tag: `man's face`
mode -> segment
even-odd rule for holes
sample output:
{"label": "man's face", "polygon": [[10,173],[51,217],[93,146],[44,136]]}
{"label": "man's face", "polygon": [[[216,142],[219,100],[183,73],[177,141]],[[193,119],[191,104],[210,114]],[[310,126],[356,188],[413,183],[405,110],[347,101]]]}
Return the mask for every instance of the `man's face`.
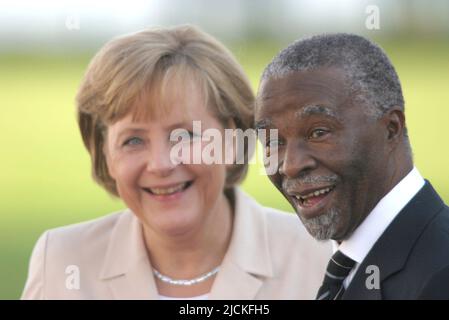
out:
{"label": "man's face", "polygon": [[256,111],[256,128],[278,129],[278,138],[274,140],[267,136],[266,153],[278,152],[278,171],[269,178],[294,208],[311,235],[320,240],[332,239],[341,240],[348,238],[384,195],[386,191],[386,171],[388,158],[387,131],[382,121],[367,116],[362,106],[355,104],[345,81],[341,70],[333,68],[291,73],[281,78],[264,80],[261,84]]}

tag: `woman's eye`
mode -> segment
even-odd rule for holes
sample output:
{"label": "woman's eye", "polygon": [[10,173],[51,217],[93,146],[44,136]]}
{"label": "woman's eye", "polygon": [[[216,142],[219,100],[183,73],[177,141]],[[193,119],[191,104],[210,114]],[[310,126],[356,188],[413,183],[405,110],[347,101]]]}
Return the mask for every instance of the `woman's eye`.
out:
{"label": "woman's eye", "polygon": [[193,132],[188,131],[190,132],[189,133],[193,139],[197,140],[201,140],[202,139],[202,135],[201,134],[197,134]]}
{"label": "woman's eye", "polygon": [[309,138],[313,139],[317,139],[320,138],[328,133],[328,131],[323,129],[316,129],[312,131],[309,137]]}
{"label": "woman's eye", "polygon": [[132,146],[139,145],[143,143],[143,140],[141,138],[135,137],[133,137],[128,139],[122,144],[125,146]]}
{"label": "woman's eye", "polygon": [[187,138],[192,139],[194,136],[193,132],[189,131],[185,131],[183,135],[186,139]]}
{"label": "woman's eye", "polygon": [[197,134],[193,133],[192,131],[188,131],[186,130],[182,135],[184,139],[187,139],[191,141],[196,141],[202,137]]}

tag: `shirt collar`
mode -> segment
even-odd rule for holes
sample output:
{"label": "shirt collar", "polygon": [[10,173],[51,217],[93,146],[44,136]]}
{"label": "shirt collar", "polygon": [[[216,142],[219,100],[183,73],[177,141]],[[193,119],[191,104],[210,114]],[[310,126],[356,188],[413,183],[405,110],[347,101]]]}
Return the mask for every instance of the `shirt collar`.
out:
{"label": "shirt collar", "polygon": [[332,241],[333,251],[339,250],[347,256],[358,263],[362,262],[373,246],[394,219],[406,205],[418,192],[424,186],[425,181],[415,166],[391,191],[381,199],[375,207],[348,239],[344,241],[339,245],[336,241]]}

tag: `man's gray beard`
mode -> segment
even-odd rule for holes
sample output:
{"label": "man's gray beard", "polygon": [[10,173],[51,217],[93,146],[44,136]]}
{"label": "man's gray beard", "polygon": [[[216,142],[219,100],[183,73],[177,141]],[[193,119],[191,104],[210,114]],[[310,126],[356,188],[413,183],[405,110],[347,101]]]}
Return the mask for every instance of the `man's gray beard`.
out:
{"label": "man's gray beard", "polygon": [[321,241],[328,240],[335,236],[337,229],[337,224],[338,218],[340,214],[339,210],[335,208],[331,208],[329,211],[317,217],[308,219],[301,217],[301,220],[308,232],[316,239]]}

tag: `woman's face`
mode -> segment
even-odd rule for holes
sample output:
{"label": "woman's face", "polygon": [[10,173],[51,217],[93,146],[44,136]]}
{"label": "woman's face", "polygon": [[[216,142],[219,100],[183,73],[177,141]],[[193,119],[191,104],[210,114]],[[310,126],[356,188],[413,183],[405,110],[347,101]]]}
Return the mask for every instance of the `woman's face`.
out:
{"label": "woman's face", "polygon": [[[105,152],[110,175],[115,179],[119,195],[127,205],[140,219],[146,227],[159,234],[170,235],[181,235],[187,232],[196,232],[202,227],[207,227],[208,223],[229,207],[223,191],[226,177],[226,164],[174,164],[170,157],[170,150],[177,142],[170,141],[170,135],[173,130],[182,128],[192,133],[194,121],[201,121],[201,130],[215,128],[223,132],[223,126],[209,111],[200,90],[194,85],[186,86],[185,90],[172,84],[174,89],[166,99],[167,112],[159,112],[150,118],[134,120],[131,114],[108,127]],[[188,136],[192,152],[199,143],[202,150],[206,144],[196,137]],[[148,106],[149,101],[143,101],[144,106]]]}

